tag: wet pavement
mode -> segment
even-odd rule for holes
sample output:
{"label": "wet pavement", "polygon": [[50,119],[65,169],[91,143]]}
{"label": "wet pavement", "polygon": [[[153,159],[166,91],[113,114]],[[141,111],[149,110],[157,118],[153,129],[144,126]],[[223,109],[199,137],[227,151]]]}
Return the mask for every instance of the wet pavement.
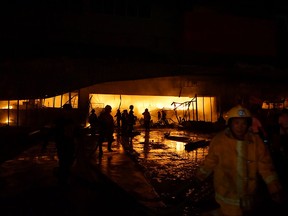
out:
{"label": "wet pavement", "polygon": [[[198,149],[190,152],[185,150],[185,142],[178,141],[184,138],[186,142],[188,136],[191,140],[200,138],[196,134],[170,129],[159,129],[148,132],[139,130],[139,134],[131,139],[115,135],[115,141],[113,145],[114,152],[110,153],[106,150],[104,142],[104,154],[102,158],[93,150],[93,140],[87,137],[81,141],[78,151],[78,158],[73,168],[73,173],[68,186],[63,187],[59,185],[55,173],[57,162],[56,150],[54,143],[50,142],[44,151],[40,141],[11,160],[7,160],[1,164],[0,171],[1,182],[0,207],[4,215],[46,215],[50,214],[63,215],[89,215],[103,212],[107,213],[116,211],[128,215],[168,215],[172,213],[176,215],[197,215],[197,209],[191,208],[191,202],[187,202],[187,196],[182,194],[188,192],[191,185],[185,186],[189,181],[198,164],[206,154],[207,148]],[[167,132],[180,139],[172,140],[165,138]],[[200,200],[204,193],[192,202]],[[210,189],[204,197],[209,197]]]}
{"label": "wet pavement", "polygon": [[[205,140],[210,141],[211,135],[180,131],[173,129],[155,129],[148,132],[142,130],[138,130],[139,134],[130,139],[128,137],[115,135],[116,139],[113,146],[115,152],[111,153],[106,152],[100,160],[97,151],[92,160],[93,166],[100,170],[101,173],[107,176],[135,197],[140,202],[151,209],[156,210],[157,214],[165,212],[169,209],[169,211],[174,211],[173,215],[193,215],[197,215],[196,207],[202,202],[209,202],[213,197],[213,189],[204,184],[202,188],[196,190],[195,186],[192,181],[196,169],[207,153],[207,146],[189,151],[185,150],[185,145],[188,141]],[[128,170],[133,170],[133,174]]]}
{"label": "wet pavement", "polygon": [[40,141],[33,146],[13,158],[1,163],[0,172],[0,211],[2,216],[28,216],[65,215],[77,216],[97,214],[98,215],[109,215],[116,211],[121,215],[147,215],[145,207],[141,205],[129,194],[98,173],[87,164],[80,172],[74,170],[68,185],[60,185],[55,174],[58,162],[54,143],[50,142],[44,152]]}
{"label": "wet pavement", "polygon": [[68,185],[59,185],[55,173],[57,166],[57,157],[54,142],[50,142],[44,151],[39,140],[25,151],[11,159],[1,163],[0,172],[1,187],[0,200],[1,215],[38,216],[54,215],[77,216],[97,214],[98,215],[105,215],[117,212],[118,215],[141,215],[146,216],[151,215],[177,215],[181,216],[190,215],[196,216],[215,208],[211,178],[200,185],[193,181],[194,174],[199,164],[204,158],[208,150],[207,146],[200,147],[193,150],[185,150],[185,144],[190,141],[203,140],[210,140],[214,134],[200,134],[172,129],[153,129],[149,132],[140,129],[133,139],[115,134],[113,145],[114,152],[108,152],[105,142],[103,148],[104,154],[101,158],[95,150],[95,138],[86,135],[79,143],[77,159]]}

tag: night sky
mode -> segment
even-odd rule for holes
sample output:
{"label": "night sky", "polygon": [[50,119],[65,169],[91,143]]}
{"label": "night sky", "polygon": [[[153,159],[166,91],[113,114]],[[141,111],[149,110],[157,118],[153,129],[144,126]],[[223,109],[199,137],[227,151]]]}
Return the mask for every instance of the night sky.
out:
{"label": "night sky", "polygon": [[[111,38],[104,37],[100,42],[101,28],[91,28],[94,23],[98,23],[97,27],[102,26],[104,32],[110,32],[108,18],[104,21],[103,17],[125,18],[127,23],[131,21],[133,14],[133,6],[126,18],[121,17],[121,13],[113,14],[110,9],[117,4],[111,0],[88,1],[74,0],[67,1],[61,0],[42,1],[30,0],[24,1],[14,0],[1,3],[0,12],[1,24],[0,41],[1,48],[0,55],[0,81],[1,89],[0,98],[11,97],[33,97],[65,91],[86,86],[103,80],[124,79],[132,79],[136,77],[150,76],[148,72],[136,75],[133,71],[124,75],[127,68],[116,65],[123,62],[159,63],[188,64],[193,59],[198,59],[203,64],[219,56],[226,60],[231,53],[238,58],[252,54],[257,58],[269,59],[274,64],[282,65],[287,55],[287,44],[286,40],[287,32],[287,12],[282,1],[273,1],[269,3],[257,0],[251,1],[213,1],[205,0],[187,1],[156,1],[149,5],[149,1],[140,1],[142,12],[135,20],[148,23],[153,27],[150,33],[136,28],[115,31],[111,29]],[[178,13],[184,15],[175,20],[162,21],[176,28],[171,34],[172,42],[178,45],[177,50],[166,52],[165,35],[166,31],[165,26],[152,23],[161,17],[156,9],[147,12],[149,7],[164,8],[169,11],[173,8],[177,8]],[[208,16],[197,15],[198,5],[208,7]],[[116,69],[109,69],[111,63],[118,66],[123,76],[119,76]],[[97,72],[97,65],[95,59],[101,63],[101,72]],[[182,47],[188,48],[187,53],[181,57]],[[242,32],[240,37],[238,33],[244,26],[249,32]],[[149,38],[152,42],[143,45],[144,38]],[[209,11],[217,11],[218,15],[214,17]],[[118,0],[118,10],[124,1]],[[102,72],[106,67],[109,74]],[[183,19],[185,13],[190,19]],[[136,41],[126,41],[130,37]],[[263,46],[269,40],[273,42]],[[138,43],[136,37],[140,38]],[[125,44],[121,45],[124,39]],[[185,42],[184,46],[180,42]],[[261,31],[257,32],[257,28]],[[247,42],[243,41],[243,37]]]}

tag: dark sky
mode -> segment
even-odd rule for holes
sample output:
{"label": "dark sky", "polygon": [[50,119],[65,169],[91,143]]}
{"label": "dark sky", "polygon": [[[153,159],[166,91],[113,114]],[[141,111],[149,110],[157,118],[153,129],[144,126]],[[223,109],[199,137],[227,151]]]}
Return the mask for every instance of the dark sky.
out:
{"label": "dark sky", "polygon": [[[162,57],[143,52],[142,50],[138,52],[135,47],[117,49],[112,47],[101,47],[70,36],[76,34],[70,30],[74,30],[74,25],[79,25],[74,18],[70,23],[66,17],[76,15],[79,17],[87,15],[80,0],[12,0],[1,3],[0,10],[0,43],[1,47],[0,54],[0,84],[3,90],[0,95],[26,95],[45,94],[45,92],[54,92],[58,89],[67,89],[80,86],[79,82],[81,78],[76,74],[68,75],[72,71],[76,71],[75,68],[84,68],[87,72],[87,78],[94,68],[93,64],[89,65],[82,63],[73,63],[80,59],[91,59],[92,62],[95,57],[103,56],[107,59],[112,58],[123,58],[126,54],[130,60],[135,57],[136,52],[139,58],[148,58],[151,60],[162,61]],[[225,43],[227,47],[220,47],[216,42],[217,37],[222,37],[222,42],[226,42],[230,39],[232,43],[242,41],[234,34],[235,38],[231,40],[230,34],[225,38],[223,33],[227,27],[232,28],[234,32],[237,32],[242,24],[253,32],[253,39],[247,44],[238,43],[236,48],[238,53],[241,52],[245,55],[252,52],[246,47],[255,47],[251,50],[257,55],[259,50],[269,55],[275,52],[273,44],[269,44],[265,47],[260,47],[268,37],[280,37],[276,31],[276,36],[272,33],[268,31],[264,38],[259,38],[255,33],[253,24],[263,31],[271,25],[270,21],[264,22],[257,24],[250,23],[246,18],[275,19],[281,20],[281,25],[285,24],[286,13],[283,1],[275,0],[267,3],[259,0],[236,0],[232,1],[220,0],[194,0],[171,1],[157,0],[158,5],[164,4],[174,8],[176,3],[180,11],[193,11],[195,5],[207,5],[220,13],[223,12],[229,20],[229,14],[242,17],[236,21],[240,25],[227,24],[225,25],[221,24],[222,17],[215,21],[216,25],[206,19],[205,27],[218,29],[211,34],[204,28],[197,28],[197,20],[192,19],[190,31],[196,30],[196,34],[189,38],[185,46],[197,51],[197,49],[205,52],[225,54],[231,52],[229,43]],[[202,44],[198,42],[198,38],[202,38],[203,34],[208,35],[206,42],[212,43],[205,46],[206,50],[202,49],[205,44],[205,40],[202,40]],[[281,52],[286,53],[286,44],[277,47],[283,47]],[[89,83],[89,80],[82,79],[83,85]],[[249,38],[249,34],[245,33],[240,37],[245,37]],[[52,82],[55,89],[51,89],[50,85]],[[76,33],[81,37],[81,31]],[[189,36],[189,31],[184,34]],[[284,36],[281,41],[286,40]],[[69,64],[70,60],[73,64]]]}
{"label": "dark sky", "polygon": [[[68,41],[72,37],[68,36],[76,32],[70,32],[74,25],[78,25],[75,20],[71,21],[70,27],[67,26],[68,22],[65,17],[68,15],[87,16],[85,10],[90,7],[89,1],[77,0],[21,0],[11,0],[0,4],[0,24],[1,26],[0,41],[1,46],[0,57],[38,57],[42,55],[43,57],[50,56],[81,55],[81,50],[77,53],[76,49],[81,49],[89,53],[93,53],[89,49],[90,43],[85,44],[81,41]],[[262,18],[275,19],[287,14],[288,8],[285,12],[284,1],[276,0],[272,1],[248,0],[188,0],[181,0],[176,3],[173,1],[158,0],[160,6],[165,4],[177,7],[181,10],[193,10],[196,5],[203,5],[208,6],[223,13],[236,15],[240,17],[258,17]],[[114,2],[111,0],[97,0],[94,2]],[[223,25],[218,25],[219,28],[224,28]],[[82,2],[89,2],[83,6]]]}

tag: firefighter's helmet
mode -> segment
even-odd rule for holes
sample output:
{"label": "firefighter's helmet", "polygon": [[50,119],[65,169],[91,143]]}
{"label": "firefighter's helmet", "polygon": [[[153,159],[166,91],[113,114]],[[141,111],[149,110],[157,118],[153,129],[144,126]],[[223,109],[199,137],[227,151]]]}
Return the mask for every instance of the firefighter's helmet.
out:
{"label": "firefighter's helmet", "polygon": [[249,110],[244,107],[240,105],[238,105],[234,107],[229,110],[225,116],[226,122],[227,125],[229,121],[232,118],[247,118],[251,119],[252,117],[252,116]]}

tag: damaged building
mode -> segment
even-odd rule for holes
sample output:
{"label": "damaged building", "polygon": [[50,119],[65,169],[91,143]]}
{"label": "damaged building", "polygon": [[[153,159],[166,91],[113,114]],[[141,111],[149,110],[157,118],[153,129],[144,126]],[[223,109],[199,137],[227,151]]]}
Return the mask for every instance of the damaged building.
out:
{"label": "damaged building", "polygon": [[71,103],[84,126],[87,122],[87,117],[92,107],[101,110],[107,103],[112,105],[114,114],[117,109],[127,109],[130,104],[135,105],[135,112],[140,119],[145,107],[152,111],[152,117],[156,119],[156,112],[162,109],[169,110],[171,121],[177,122],[181,119],[196,121],[215,122],[222,113],[236,103],[243,103],[247,105],[256,104],[266,109],[287,107],[286,102],[287,95],[286,84],[287,64],[285,60],[287,56],[287,14],[280,5],[273,9],[267,6],[259,7],[255,4],[241,1],[230,4],[221,1],[217,4],[207,1],[198,1],[193,3],[186,1],[171,2],[167,1],[105,1],[101,0],[93,1],[88,0],[55,3],[47,1],[44,7],[29,1],[20,4],[5,3],[7,11],[1,14],[2,20],[12,20],[3,24],[4,34],[0,35],[2,49],[0,66],[1,70],[0,117],[1,125],[9,125],[40,126],[49,123],[53,114],[66,103]]}

